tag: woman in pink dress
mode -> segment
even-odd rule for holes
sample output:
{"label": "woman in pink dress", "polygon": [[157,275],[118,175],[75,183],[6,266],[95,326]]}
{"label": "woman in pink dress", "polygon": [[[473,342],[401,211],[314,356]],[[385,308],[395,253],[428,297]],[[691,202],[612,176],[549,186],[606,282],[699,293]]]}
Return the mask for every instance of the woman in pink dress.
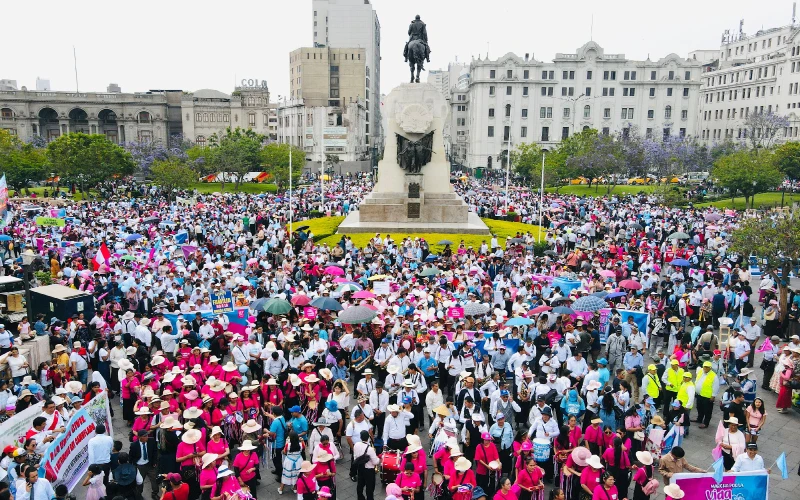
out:
{"label": "woman in pink dress", "polygon": [[512,483],[508,477],[504,477],[500,480],[499,489],[494,495],[493,500],[518,500],[517,496],[512,492]]}
{"label": "woman in pink dress", "polygon": [[513,489],[519,500],[543,500],[543,494],[544,486],[543,482],[544,472],[537,464],[533,458],[529,458],[525,464],[525,468],[518,473]]}
{"label": "woman in pink dress", "polygon": [[792,389],[789,384],[793,376],[793,364],[790,359],[785,359],[779,378],[779,391],[776,405],[778,413],[786,413],[792,404]]}
{"label": "woman in pink dress", "polygon": [[471,462],[461,455],[455,462],[453,466],[452,474],[449,479],[448,486],[452,500],[471,500],[473,490],[477,485],[476,478],[473,470],[471,470]]}
{"label": "woman in pink dress", "polygon": [[218,426],[214,426],[211,431],[210,438],[206,447],[208,453],[217,455],[216,462],[217,467],[222,464],[223,461],[229,457],[230,453],[230,449],[227,440],[223,439],[223,434],[221,428]]}
{"label": "woman in pink dress", "polygon": [[[233,494],[241,489],[241,486],[233,470],[225,466],[220,466],[217,472],[217,480],[212,489],[211,496],[211,500],[226,500]],[[196,498],[190,492],[190,498]]]}
{"label": "woman in pink dress", "polygon": [[623,495],[623,499],[619,497],[617,488],[615,485],[615,479],[613,475],[607,472],[602,475],[601,484],[597,485],[593,491],[592,500],[627,500],[627,495]]}
{"label": "woman in pink dress", "polygon": [[241,484],[247,486],[250,490],[251,495],[256,496],[256,477],[259,466],[259,457],[254,451],[257,447],[249,440],[244,440],[239,448],[239,452],[233,462],[232,466]]}
{"label": "woman in pink dress", "polygon": [[395,482],[401,489],[402,493],[402,498],[405,500],[413,500],[411,499],[422,500],[424,497],[424,493],[421,493],[422,489],[422,480],[419,474],[415,470],[415,465],[408,461],[402,468],[402,472],[397,475]]}
{"label": "woman in pink dress", "polygon": [[133,441],[136,442],[138,441],[138,433],[141,429],[150,432],[151,428],[152,413],[148,407],[144,407],[136,412],[137,417],[134,422],[132,427],[132,431]]}

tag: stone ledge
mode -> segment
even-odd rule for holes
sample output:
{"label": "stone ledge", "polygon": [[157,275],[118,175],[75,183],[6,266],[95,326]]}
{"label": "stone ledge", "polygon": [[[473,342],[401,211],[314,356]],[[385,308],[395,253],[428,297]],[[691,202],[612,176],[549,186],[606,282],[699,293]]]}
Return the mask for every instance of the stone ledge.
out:
{"label": "stone ledge", "polygon": [[432,222],[396,222],[374,221],[361,221],[360,212],[356,211],[350,213],[337,229],[337,234],[376,233],[374,232],[387,233],[398,232],[413,233],[471,234],[490,235],[489,227],[473,212],[468,213],[467,222],[450,222],[446,223]]}

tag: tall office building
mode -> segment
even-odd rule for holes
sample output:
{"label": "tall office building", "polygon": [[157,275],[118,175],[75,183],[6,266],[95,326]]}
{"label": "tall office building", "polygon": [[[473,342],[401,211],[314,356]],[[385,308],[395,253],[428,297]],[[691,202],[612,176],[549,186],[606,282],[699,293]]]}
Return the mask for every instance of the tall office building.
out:
{"label": "tall office building", "polygon": [[363,93],[355,97],[362,99],[366,105],[366,135],[370,146],[382,147],[382,130],[380,112],[380,62],[381,58],[380,43],[380,25],[377,14],[369,0],[312,0],[313,43],[315,47],[348,48],[364,48],[366,57],[366,73]]}

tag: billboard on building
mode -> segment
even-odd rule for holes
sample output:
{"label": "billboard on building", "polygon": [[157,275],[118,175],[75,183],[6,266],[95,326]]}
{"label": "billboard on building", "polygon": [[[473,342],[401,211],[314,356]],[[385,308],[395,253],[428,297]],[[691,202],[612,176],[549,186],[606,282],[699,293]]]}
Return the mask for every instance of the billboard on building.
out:
{"label": "billboard on building", "polygon": [[346,127],[340,126],[335,126],[331,127],[323,127],[323,147],[347,147],[347,131]]}

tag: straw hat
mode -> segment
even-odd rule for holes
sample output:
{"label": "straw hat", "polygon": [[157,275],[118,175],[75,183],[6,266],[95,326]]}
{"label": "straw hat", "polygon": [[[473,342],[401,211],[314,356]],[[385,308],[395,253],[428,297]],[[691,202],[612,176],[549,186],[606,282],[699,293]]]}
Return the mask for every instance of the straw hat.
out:
{"label": "straw hat", "polygon": [[331,380],[333,377],[331,370],[327,368],[322,368],[324,369],[319,370],[319,374],[326,380]]}
{"label": "straw hat", "polygon": [[317,457],[317,461],[320,462],[326,462],[331,460],[335,457],[333,455],[325,451],[321,451]]}
{"label": "straw hat", "polygon": [[657,415],[651,419],[651,422],[652,424],[661,426],[665,425],[665,421],[659,416]]}
{"label": "straw hat", "polygon": [[668,496],[674,500],[678,500],[684,498],[685,493],[678,485],[673,483],[664,487],[664,495]]}
{"label": "straw hat", "polygon": [[126,371],[135,368],[133,364],[130,360],[126,359],[120,359],[118,363],[119,369]]}
{"label": "straw hat", "polygon": [[457,459],[454,465],[455,469],[460,472],[465,472],[465,471],[470,469],[472,464],[471,463],[471,462],[462,456]]}
{"label": "straw hat", "polygon": [[170,410],[170,406],[169,402],[165,401],[162,401],[159,406],[159,411],[168,410]]}
{"label": "straw hat", "polygon": [[158,426],[162,429],[177,429],[182,428],[182,424],[171,416],[169,416]]}
{"label": "straw hat", "polygon": [[222,367],[223,371],[230,372],[237,371],[238,369],[236,366],[232,361],[229,361]]}
{"label": "straw hat", "polygon": [[152,359],[150,363],[151,366],[157,366],[163,364],[166,360],[163,356],[157,355],[152,358]]}
{"label": "straw hat", "polygon": [[454,450],[459,448],[459,446],[458,442],[455,437],[451,437],[449,438],[448,438],[445,444],[449,449]]}
{"label": "straw hat", "polygon": [[63,345],[59,344],[57,344],[55,348],[52,351],[53,354],[57,354],[61,352],[65,352],[66,350],[66,349]]}
{"label": "straw hat", "polygon": [[207,453],[203,455],[202,460],[202,468],[206,468],[207,467],[211,464],[215,462],[219,455],[214,453]]}
{"label": "straw hat", "polygon": [[257,447],[252,444],[251,440],[244,440],[240,446],[239,445],[239,450],[242,451],[247,451],[257,449],[255,448]]}
{"label": "straw hat", "polygon": [[185,376],[181,378],[181,383],[182,381],[183,385],[188,385],[192,386],[196,385],[196,381],[194,377],[190,376]]}
{"label": "straw hat", "polygon": [[193,407],[192,408],[186,409],[183,413],[183,417],[187,419],[191,419],[200,418],[202,414],[202,412],[199,408]]}
{"label": "straw hat", "polygon": [[220,434],[221,435],[223,434],[221,428],[218,426],[213,426],[212,430],[211,431],[210,436],[212,436],[216,434]]}
{"label": "straw hat", "polygon": [[739,423],[739,421],[737,417],[730,416],[728,420],[725,420],[725,423],[738,425]]}
{"label": "straw hat", "polygon": [[289,380],[292,386],[297,387],[302,383],[301,379],[295,374],[289,374]]}
{"label": "straw hat", "polygon": [[409,445],[406,450],[405,453],[406,454],[411,454],[418,451],[422,449],[423,448],[419,445],[415,445],[417,444],[413,445]]}
{"label": "straw hat", "polygon": [[604,467],[603,466],[600,459],[601,458],[596,455],[591,455],[586,461],[587,465],[592,467],[594,469],[601,469]]}
{"label": "straw hat", "polygon": [[233,471],[226,466],[224,465],[223,465],[218,468],[217,477],[218,479],[234,475],[234,471]]}
{"label": "straw hat", "polygon": [[406,437],[407,442],[409,446],[416,445],[421,446],[421,441],[419,436],[414,434],[407,434]]}
{"label": "straw hat", "polygon": [[312,373],[305,378],[305,382],[308,383],[314,383],[319,382],[319,378],[314,374]]}
{"label": "straw hat", "polygon": [[449,416],[450,416],[450,411],[447,407],[447,406],[443,404],[436,407],[433,411],[433,412],[444,417]]}
{"label": "straw hat", "polygon": [[278,385],[276,380],[274,378],[270,378],[267,382],[266,386],[276,386]]}
{"label": "straw hat", "polygon": [[77,394],[81,392],[82,390],[82,385],[80,381],[70,381],[65,384],[65,387],[68,392]]}
{"label": "straw hat", "polygon": [[582,446],[578,446],[571,452],[571,456],[573,460],[577,465],[581,467],[586,467],[588,458],[592,455],[589,449]]}
{"label": "straw hat", "polygon": [[301,463],[300,472],[303,473],[307,473],[312,471],[315,469],[315,465],[308,461],[304,461]]}
{"label": "straw hat", "polygon": [[461,450],[457,447],[451,449],[450,454],[451,457],[459,457],[463,456],[463,454]]}
{"label": "straw hat", "polygon": [[262,428],[263,427],[259,424],[253,419],[249,419],[246,423],[241,426],[242,431],[247,433],[251,433],[256,431]]}
{"label": "straw hat", "polygon": [[201,439],[202,435],[200,431],[196,429],[190,429],[183,434],[181,438],[182,442],[189,444],[195,444]]}
{"label": "straw hat", "polygon": [[644,465],[652,465],[653,461],[653,457],[652,456],[649,452],[645,451],[638,451],[640,452],[636,452],[636,459],[641,463]]}
{"label": "straw hat", "polygon": [[152,415],[152,413],[149,408],[149,407],[146,406],[135,412],[135,414],[141,416],[148,415]]}

